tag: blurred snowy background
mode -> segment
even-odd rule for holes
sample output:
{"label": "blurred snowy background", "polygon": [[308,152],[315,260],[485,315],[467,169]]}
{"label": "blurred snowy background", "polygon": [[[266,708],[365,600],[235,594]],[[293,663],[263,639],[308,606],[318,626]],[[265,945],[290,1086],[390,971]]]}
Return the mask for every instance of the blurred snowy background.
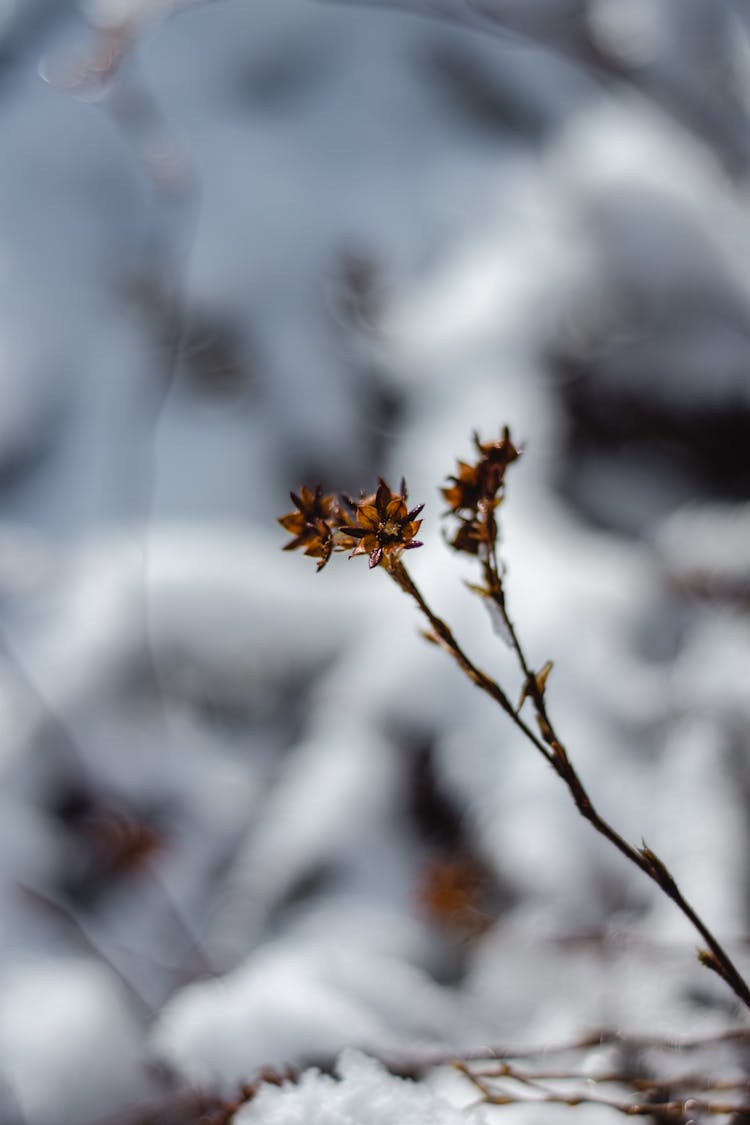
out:
{"label": "blurred snowy background", "polygon": [[[645,837],[744,967],[750,896],[750,211],[750,5],[743,0],[408,0],[375,4],[305,0],[0,0],[0,1121],[5,1125],[198,1121],[197,1091],[231,1092],[264,1065],[330,1065],[345,1046],[398,1058],[495,1042],[550,1043],[598,1026],[668,1034],[721,1028],[737,1016],[731,994],[694,961],[695,938],[671,906],[582,823],[557,779],[440,653],[420,640],[415,611],[381,574],[339,558],[319,577],[310,561],[281,553],[276,517],[303,481],[352,492],[406,475],[413,503],[425,500],[424,548],[409,557],[415,577],[472,651],[517,694],[512,660],[461,581],[474,575],[440,540],[438,484],[470,450],[471,430],[493,439],[505,422],[526,448],[502,513],[511,610],[536,667],[553,658],[549,705],[597,804],[636,845]],[[367,1060],[347,1055],[341,1091],[322,1078],[285,1117],[268,1101],[237,1120],[329,1121],[319,1106],[336,1097],[329,1120],[409,1121],[460,1121],[441,1096],[377,1076]]]}

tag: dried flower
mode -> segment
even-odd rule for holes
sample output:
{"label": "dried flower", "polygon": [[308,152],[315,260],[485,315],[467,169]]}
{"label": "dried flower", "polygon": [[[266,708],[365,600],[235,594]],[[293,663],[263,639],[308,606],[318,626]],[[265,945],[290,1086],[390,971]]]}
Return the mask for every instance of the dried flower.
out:
{"label": "dried flower", "polygon": [[423,871],[418,891],[418,901],[431,921],[444,927],[464,932],[465,936],[478,936],[486,930],[497,912],[493,900],[496,896],[494,882],[488,871],[472,856],[468,854],[451,858],[443,857],[432,859]]}
{"label": "dried flower", "polygon": [[501,436],[497,441],[484,443],[480,442],[477,433],[474,434],[474,442],[481,454],[483,470],[487,483],[487,487],[496,492],[503,486],[506,468],[521,456],[521,452],[511,440],[509,428],[504,426]]}
{"label": "dried flower", "polygon": [[459,460],[457,474],[447,478],[454,483],[441,490],[449,506],[449,511],[455,514],[475,514],[481,502],[495,506],[501,501],[505,473],[508,466],[520,457],[520,452],[511,439],[507,425],[498,441],[482,443],[475,432],[474,442],[480,456],[474,465]]}
{"label": "dried flower", "polygon": [[448,513],[459,518],[459,526],[450,544],[457,550],[476,555],[483,543],[488,546],[495,542],[497,534],[494,511],[502,501],[504,494],[504,477],[508,466],[520,457],[520,451],[512,442],[508,428],[504,427],[500,438],[493,442],[481,442],[478,435],[474,433],[474,441],[479,457],[475,463],[459,461],[456,474],[449,477],[449,485],[441,490],[448,505]]}
{"label": "dried flower", "polygon": [[334,549],[350,549],[355,541],[343,535],[337,525],[347,518],[336,497],[331,494],[323,495],[321,486],[317,485],[314,491],[306,486],[302,487],[300,496],[291,491],[290,495],[296,509],[277,520],[294,538],[282,548],[289,551],[304,547],[304,554],[319,559],[317,569],[321,570],[327,563]]}
{"label": "dried flower", "polygon": [[348,501],[356,516],[357,526],[343,526],[340,530],[358,541],[350,557],[368,553],[370,568],[397,560],[403,551],[421,546],[414,538],[418,531],[422,521],[416,518],[423,508],[423,503],[408,511],[406,483],[402,479],[400,492],[393,492],[381,477],[376,493],[362,498],[359,502]]}
{"label": "dried flower", "polygon": [[457,468],[457,475],[447,478],[454,483],[441,490],[451,513],[457,513],[464,511],[474,512],[484,492],[483,484],[480,479],[479,467],[459,460]]}

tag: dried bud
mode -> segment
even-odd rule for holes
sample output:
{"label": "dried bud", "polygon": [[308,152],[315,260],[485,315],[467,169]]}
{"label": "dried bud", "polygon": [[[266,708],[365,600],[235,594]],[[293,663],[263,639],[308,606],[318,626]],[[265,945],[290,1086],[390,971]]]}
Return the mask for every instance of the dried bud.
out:
{"label": "dried bud", "polygon": [[725,964],[711,951],[705,948],[698,949],[697,957],[701,964],[714,972],[734,988],[730,972]]}
{"label": "dried bud", "polygon": [[664,863],[644,842],[642,847],[639,850],[639,854],[646,863],[649,872],[656,882],[669,893],[676,890],[674,879]]}
{"label": "dried bud", "polygon": [[529,677],[524,683],[516,710],[520,711],[527,698],[543,699],[547,681],[552,670],[553,666],[553,662],[548,659],[538,673],[531,673]]}

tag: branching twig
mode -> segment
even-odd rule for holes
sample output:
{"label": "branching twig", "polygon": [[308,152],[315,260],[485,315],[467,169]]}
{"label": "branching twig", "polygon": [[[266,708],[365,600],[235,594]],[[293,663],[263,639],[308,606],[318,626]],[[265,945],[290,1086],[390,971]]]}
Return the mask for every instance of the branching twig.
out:
{"label": "branching twig", "polygon": [[[456,550],[474,557],[480,566],[484,585],[471,587],[499,617],[524,678],[520,704],[514,708],[506,691],[471,659],[444,620],[431,607],[402,561],[405,551],[421,545],[415,538],[422,521],[416,518],[423,505],[408,510],[405,481],[396,493],[381,479],[377,492],[355,501],[322,495],[321,489],[302,489],[301,497],[291,494],[297,509],[279,520],[294,537],[285,549],[304,548],[306,554],[319,559],[318,570],[325,566],[335,551],[351,549],[352,555],[368,554],[370,568],[380,567],[412,599],[430,627],[426,638],[442,647],[476,686],[490,697],[554,770],[566,786],[579,813],[628,860],[652,880],[686,917],[706,945],[697,953],[701,962],[723,979],[740,1001],[750,1010],[750,987],[725,949],[685,897],[664,862],[645,844],[633,846],[597,811],[549,715],[545,698],[546,681],[552,666],[549,661],[538,673],[533,670],[507,608],[501,565],[497,549],[499,530],[495,513],[504,499],[506,470],[520,455],[506,427],[498,441],[484,443],[475,435],[477,458],[473,463],[461,462],[443,490],[449,515],[459,522],[450,544]],[[520,714],[526,699],[531,701],[539,733],[535,732]]]}
{"label": "branching twig", "polygon": [[[649,1037],[627,1037],[602,1031],[565,1046],[512,1052],[495,1059],[480,1060],[467,1056],[452,1063],[480,1093],[480,1102],[495,1105],[526,1103],[558,1104],[574,1108],[583,1105],[595,1105],[614,1110],[626,1116],[651,1116],[680,1125],[686,1122],[721,1117],[736,1121],[750,1110],[750,1081],[746,1078],[715,1078],[699,1070],[677,1073],[672,1066],[667,1075],[655,1077],[632,1065],[633,1058],[645,1052],[676,1055],[681,1049],[706,1052],[712,1047],[738,1040],[741,1035],[747,1043],[747,1033],[727,1032],[701,1038],[676,1042]],[[621,1065],[593,1072],[575,1063],[550,1067],[545,1058],[551,1053],[570,1058],[603,1044],[620,1048]]]}
{"label": "branching twig", "polygon": [[[518,1044],[492,1045],[462,1052],[459,1060],[453,1053],[381,1054],[380,1059],[392,1073],[417,1079],[440,1067],[449,1066],[470,1067],[473,1073],[491,1075],[494,1068],[511,1063],[549,1067],[552,1059],[558,1060],[555,1073],[561,1078],[585,1078],[581,1065],[564,1066],[564,1059],[586,1057],[592,1052],[610,1049],[626,1060],[652,1055],[694,1056],[709,1055],[714,1050],[735,1047],[743,1059],[750,1044],[750,1027],[734,1027],[699,1036],[666,1037],[628,1033],[605,1027],[590,1031],[571,1040],[522,1046]],[[624,1066],[618,1073],[618,1078],[627,1079],[634,1088],[643,1089],[650,1080],[641,1073],[637,1076],[627,1075]],[[682,1083],[694,1082],[703,1089],[708,1088],[695,1067],[690,1075],[682,1075]],[[715,1090],[729,1088],[730,1082],[717,1080],[710,1087]],[[554,1076],[551,1071],[536,1076],[550,1078]],[[605,1081],[607,1076],[596,1074],[596,1080]],[[587,1072],[585,1076],[590,1082],[595,1076]]]}
{"label": "branching twig", "polygon": [[[750,989],[729,955],[691,905],[686,900],[664,862],[646,845],[638,849],[625,840],[596,810],[549,718],[544,698],[544,692],[537,682],[537,676],[530,671],[525,655],[507,612],[501,585],[488,594],[501,613],[512,639],[512,643],[525,677],[525,692],[532,699],[543,742],[528,726],[510,704],[507,696],[487,674],[478,669],[466,655],[448,627],[432,611],[401,561],[396,561],[388,571],[399,587],[411,596],[432,627],[434,637],[474,683],[494,699],[551,766],[566,785],[580,814],[622,854],[656,883],[693,925],[708,947],[697,953],[701,962],[722,977],[746,1007],[750,1008]],[[497,573],[486,561],[485,568],[493,580],[498,581]]]}
{"label": "branching twig", "polygon": [[[630,1096],[601,1093],[593,1090],[590,1078],[582,1085],[579,1075],[562,1073],[549,1076],[526,1072],[505,1062],[494,1074],[486,1075],[459,1061],[456,1066],[480,1093],[482,1103],[501,1106],[526,1102],[561,1105],[574,1108],[584,1105],[592,1105],[614,1110],[626,1116],[650,1116],[681,1123],[688,1117],[727,1117],[750,1112],[750,1102],[741,1098],[730,1100],[716,1096],[724,1092],[736,1092],[748,1098],[748,1082],[712,1083],[708,1080],[697,1086],[681,1082],[654,1081],[645,1083],[624,1074],[608,1075],[596,1080],[597,1085],[615,1085],[628,1092]],[[567,1084],[567,1089],[549,1087],[548,1081]]]}

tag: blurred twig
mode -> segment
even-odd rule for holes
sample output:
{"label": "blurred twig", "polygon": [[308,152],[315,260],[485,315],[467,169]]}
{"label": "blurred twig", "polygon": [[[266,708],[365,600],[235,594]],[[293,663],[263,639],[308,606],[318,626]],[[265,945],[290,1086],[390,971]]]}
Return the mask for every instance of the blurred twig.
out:
{"label": "blurred twig", "polygon": [[[313,0],[353,9],[374,8],[401,11],[464,30],[550,51],[575,66],[599,84],[628,87],[666,111],[711,149],[729,175],[740,181],[750,168],[750,120],[742,88],[743,78],[735,74],[730,44],[737,41],[737,31],[730,6],[707,3],[696,16],[696,6],[678,19],[682,41],[671,43],[664,66],[631,57],[598,33],[592,0],[580,0],[562,5],[541,4],[532,0],[507,0],[493,4],[476,0],[458,0],[438,3],[433,0]],[[744,12],[735,17],[749,19]]]}
{"label": "blurred twig", "polygon": [[[486,1071],[458,1062],[456,1066],[479,1092],[481,1101],[489,1105],[503,1106],[523,1103],[563,1105],[572,1108],[588,1105],[614,1110],[626,1116],[641,1116],[678,1125],[704,1118],[730,1117],[750,1112],[750,1083],[746,1080],[734,1082],[713,1081],[709,1078],[688,1076],[661,1080],[644,1080],[630,1076],[627,1072],[605,1074],[594,1079],[575,1072],[528,1071],[506,1062],[500,1063],[492,1070]],[[616,1088],[611,1094],[602,1093],[595,1087]],[[733,1093],[739,1096],[733,1098],[722,1096]]]}

